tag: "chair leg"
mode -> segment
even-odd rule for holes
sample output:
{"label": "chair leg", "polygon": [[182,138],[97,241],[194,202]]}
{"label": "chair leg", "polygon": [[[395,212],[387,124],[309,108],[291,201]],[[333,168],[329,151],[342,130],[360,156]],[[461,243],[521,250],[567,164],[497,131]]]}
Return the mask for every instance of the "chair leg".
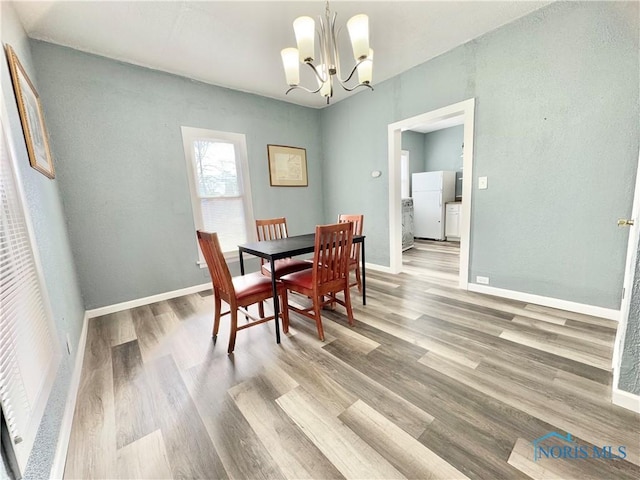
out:
{"label": "chair leg", "polygon": [[321,313],[321,305],[323,296],[317,296],[314,300],[314,306],[313,306],[315,318],[319,339],[324,342],[324,333],[322,324]]}
{"label": "chair leg", "polygon": [[228,350],[228,354],[232,353],[235,347],[235,343],[237,330],[237,309],[232,309],[230,313],[231,321],[230,330],[230,334]]}
{"label": "chair leg", "polygon": [[283,333],[288,333],[289,329],[289,313],[288,298],[287,289],[283,287],[280,297],[280,313],[282,320],[283,329]]}
{"label": "chair leg", "polygon": [[357,284],[358,290],[361,294],[362,292],[362,285],[360,271],[360,267],[358,263],[358,267],[355,270]]}
{"label": "chair leg", "polygon": [[353,315],[350,294],[350,286],[349,288],[348,284],[344,290],[344,295],[345,307],[347,311],[347,313],[349,325],[353,326],[354,322],[354,318]]}
{"label": "chair leg", "polygon": [[259,314],[259,318],[264,318],[265,314],[264,313],[264,304],[261,300],[258,305]]}
{"label": "chair leg", "polygon": [[214,323],[212,333],[212,338],[215,345],[216,342],[220,323],[221,313],[221,301],[218,295],[214,293]]}

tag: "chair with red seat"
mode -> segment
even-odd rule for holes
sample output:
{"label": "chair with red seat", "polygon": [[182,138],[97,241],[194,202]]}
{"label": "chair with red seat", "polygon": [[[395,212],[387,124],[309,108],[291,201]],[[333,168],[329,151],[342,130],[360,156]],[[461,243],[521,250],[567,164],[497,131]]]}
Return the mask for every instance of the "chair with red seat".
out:
{"label": "chair with red seat", "polygon": [[[231,277],[229,270],[219,243],[218,237],[216,233],[197,231],[198,242],[205,258],[211,276],[214,293],[214,303],[215,307],[212,337],[215,344],[217,338],[221,316],[231,314],[231,326],[228,353],[233,353],[237,331],[272,320],[274,316],[264,317],[262,302],[271,298],[273,293],[271,280],[258,272],[241,276]],[[288,310],[284,307],[280,313],[284,333],[288,332],[289,321]],[[287,305],[287,291],[279,281],[277,285],[281,305]],[[238,326],[237,314],[239,310],[247,317],[254,321]],[[259,319],[247,311],[248,307],[256,303],[260,303]],[[229,311],[221,313],[221,303],[223,299],[230,307]]]}
{"label": "chair with red seat", "polygon": [[[282,239],[288,237],[288,231],[285,217],[279,217],[279,218],[256,220],[256,229],[258,241]],[[311,268],[311,264],[307,261],[293,258],[280,259],[275,261],[275,277],[279,278],[284,275]],[[261,270],[264,275],[271,276],[271,265],[261,258]]]}
{"label": "chair with red seat", "polygon": [[[355,271],[356,282],[350,283],[350,287],[357,285],[359,293],[362,293],[362,287],[360,265],[360,243],[354,243],[352,246],[349,263],[349,269]],[[363,229],[363,215],[354,215],[340,214],[338,221],[340,223],[351,222],[353,227],[352,231],[354,236],[357,235],[362,235]]]}
{"label": "chair with red seat", "polygon": [[[352,244],[352,226],[346,222],[341,224],[325,225],[316,227],[314,256],[311,269],[285,275],[280,278],[286,289],[309,297],[313,303],[311,307],[305,309],[286,304],[289,309],[315,320],[320,340],[324,340],[324,334],[320,312],[323,305],[332,305],[337,302],[346,308],[349,324],[353,326],[353,317],[349,289],[349,260]],[[336,294],[344,291],[344,300],[337,298]]]}

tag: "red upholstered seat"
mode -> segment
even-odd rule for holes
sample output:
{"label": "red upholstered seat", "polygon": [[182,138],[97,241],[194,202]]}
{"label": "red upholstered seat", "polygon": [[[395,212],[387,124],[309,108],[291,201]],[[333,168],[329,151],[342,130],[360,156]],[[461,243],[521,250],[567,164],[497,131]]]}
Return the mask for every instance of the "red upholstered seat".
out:
{"label": "red upholstered seat", "polygon": [[[332,225],[317,226],[315,236],[314,257],[309,270],[292,273],[281,277],[281,281],[287,289],[309,297],[313,303],[311,307],[303,309],[288,304],[289,309],[315,320],[319,338],[324,341],[324,335],[320,311],[323,305],[338,303],[346,308],[349,325],[353,325],[353,315],[351,305],[349,286],[349,258],[352,248],[352,226],[348,223],[339,223]],[[344,301],[335,296],[340,292],[344,292]]]}
{"label": "red upholstered seat", "polygon": [[[271,279],[257,272],[243,276],[231,277],[216,233],[197,231],[198,242],[205,258],[211,276],[214,293],[214,323],[212,335],[215,344],[218,332],[221,316],[231,314],[231,326],[228,353],[233,352],[235,345],[236,331],[272,320],[274,316],[264,317],[263,301],[272,298],[273,292]],[[277,288],[282,306],[287,304],[286,288],[278,281]],[[283,331],[287,334],[289,323],[288,310],[284,307],[280,313],[283,324]],[[238,326],[237,321],[237,314],[239,310],[254,321]],[[249,313],[245,308],[257,303],[259,304],[259,319]],[[221,301],[225,301],[230,307],[229,311],[221,313]]]}
{"label": "red upholstered seat", "polygon": [[272,295],[272,287],[271,280],[258,272],[254,272],[254,273],[233,277],[232,280],[238,303],[243,303],[243,299],[254,295],[261,294],[266,292],[268,297]]}
{"label": "red upholstered seat", "polygon": [[[287,258],[275,261],[276,278],[280,278],[281,276],[285,275],[302,270],[309,269],[311,268],[311,264],[308,261],[291,258]],[[262,271],[264,275],[271,276],[271,267],[270,263],[265,263],[262,267]]]}

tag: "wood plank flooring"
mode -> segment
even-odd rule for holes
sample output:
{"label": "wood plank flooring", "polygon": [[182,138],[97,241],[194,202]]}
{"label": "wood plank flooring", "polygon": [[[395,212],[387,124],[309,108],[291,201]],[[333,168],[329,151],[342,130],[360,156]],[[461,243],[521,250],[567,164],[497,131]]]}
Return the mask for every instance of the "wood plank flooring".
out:
{"label": "wood plank flooring", "polygon": [[[90,320],[84,362],[64,478],[112,478],[365,479],[376,478],[461,479],[552,479],[640,479],[640,416],[611,404],[611,359],[616,323],[608,320],[457,290],[458,247],[456,243],[419,241],[404,256],[405,272],[397,276],[367,271],[368,306],[364,306],[353,288],[355,327],[349,327],[343,309],[323,310],[326,342],[318,341],[314,326],[305,318],[292,313],[290,333],[277,346],[272,322],[239,332],[234,355],[226,355],[229,326],[223,321],[216,346],[210,340],[213,306],[211,290]],[[625,447],[626,458],[534,458],[533,441],[551,432],[574,437],[570,448]],[[547,452],[562,452],[566,444],[547,441]]]}

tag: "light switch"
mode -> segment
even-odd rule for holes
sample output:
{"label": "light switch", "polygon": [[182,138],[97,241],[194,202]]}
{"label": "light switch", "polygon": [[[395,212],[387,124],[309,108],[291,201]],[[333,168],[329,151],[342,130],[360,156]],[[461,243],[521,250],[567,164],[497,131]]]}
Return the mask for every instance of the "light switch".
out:
{"label": "light switch", "polygon": [[488,178],[485,176],[478,178],[478,188],[481,189],[487,189],[488,187]]}

